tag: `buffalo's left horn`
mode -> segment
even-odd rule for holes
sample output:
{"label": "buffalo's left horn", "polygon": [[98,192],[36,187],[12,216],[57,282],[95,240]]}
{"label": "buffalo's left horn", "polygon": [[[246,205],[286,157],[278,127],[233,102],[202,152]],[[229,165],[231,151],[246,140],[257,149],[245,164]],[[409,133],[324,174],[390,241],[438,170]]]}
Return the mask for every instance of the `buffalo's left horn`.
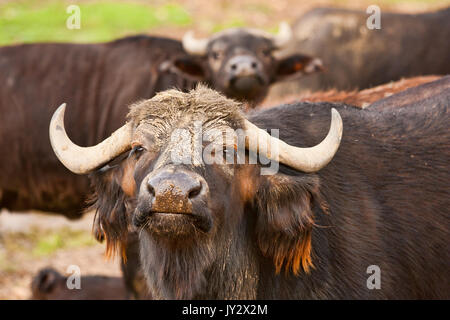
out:
{"label": "buffalo's left horn", "polygon": [[[328,133],[324,140],[319,144],[313,147],[308,148],[304,148],[292,146],[276,138],[269,135],[266,131],[259,128],[247,120],[245,120],[246,145],[249,150],[259,153],[271,160],[276,161],[289,166],[297,170],[305,172],[314,172],[318,171],[329,163],[337,151],[342,137],[343,128],[342,119],[337,110],[332,108],[332,118],[330,128]],[[262,148],[262,144],[267,147]]]}
{"label": "buffalo's left horn", "polygon": [[285,46],[291,41],[292,37],[292,30],[291,28],[287,22],[281,22],[279,26],[279,29],[277,35],[273,36],[272,40],[274,44],[277,48],[281,48]]}
{"label": "buffalo's left horn", "polygon": [[129,122],[114,132],[111,136],[94,146],[88,147],[81,147],[73,143],[69,138],[66,133],[64,125],[64,116],[66,104],[64,103],[54,113],[50,123],[49,132],[51,145],[58,159],[71,171],[77,174],[86,174],[103,165],[122,153],[130,149],[132,129]]}
{"label": "buffalo's left horn", "polygon": [[205,55],[209,39],[207,38],[199,39],[195,39],[193,31],[187,31],[183,37],[182,41],[183,47],[185,50],[187,52],[194,55]]}

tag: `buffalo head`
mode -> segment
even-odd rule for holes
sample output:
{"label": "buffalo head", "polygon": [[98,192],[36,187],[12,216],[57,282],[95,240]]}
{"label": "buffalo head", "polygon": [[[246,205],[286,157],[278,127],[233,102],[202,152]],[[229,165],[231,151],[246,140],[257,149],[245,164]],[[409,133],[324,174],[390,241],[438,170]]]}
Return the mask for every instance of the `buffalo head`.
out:
{"label": "buffalo head", "polygon": [[[133,105],[130,110],[127,123],[110,137],[96,146],[84,148],[73,144],[66,135],[63,122],[64,105],[55,112],[50,125],[50,136],[54,152],[66,167],[78,174],[90,173],[96,192],[94,206],[97,210],[98,220],[110,247],[121,242],[129,229],[139,229],[141,257],[148,284],[154,296],[168,298],[216,297],[225,298],[220,294],[230,290],[211,289],[216,284],[207,277],[217,279],[227,276],[234,285],[231,295],[235,298],[253,298],[255,290],[245,287],[255,285],[257,269],[256,256],[263,256],[274,261],[274,273],[284,268],[297,273],[302,269],[307,271],[311,265],[310,250],[310,229],[313,222],[313,206],[321,203],[318,187],[318,179],[314,172],[319,170],[331,160],[338,148],[342,133],[342,121],[337,111],[332,109],[332,122],[328,135],[320,144],[310,148],[302,148],[290,145],[274,137],[247,120],[241,110],[240,104],[204,87],[200,87],[188,93],[172,90],[160,93],[153,98]],[[267,159],[288,166],[292,175],[280,173],[261,175]]]}
{"label": "buffalo head", "polygon": [[322,70],[322,63],[320,59],[298,54],[279,59],[275,57],[274,53],[285,46],[291,40],[292,32],[288,24],[282,23],[276,36],[258,30],[242,28],[229,29],[218,33],[207,39],[196,39],[192,32],[185,33],[182,43],[187,55],[166,63],[164,67],[191,79],[205,82],[228,97],[247,102],[252,106],[261,101],[267,93],[270,84],[278,81],[292,79],[307,74]]}

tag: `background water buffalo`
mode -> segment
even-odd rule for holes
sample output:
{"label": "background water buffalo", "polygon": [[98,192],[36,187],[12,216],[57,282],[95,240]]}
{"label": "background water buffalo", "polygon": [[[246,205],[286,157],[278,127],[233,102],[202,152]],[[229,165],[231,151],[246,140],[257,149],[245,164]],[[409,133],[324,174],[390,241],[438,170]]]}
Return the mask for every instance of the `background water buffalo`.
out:
{"label": "background water buffalo", "polygon": [[121,300],[129,298],[122,278],[118,277],[94,276],[85,276],[80,283],[80,288],[68,289],[67,283],[68,277],[62,275],[52,268],[47,268],[40,270],[33,280],[31,288],[32,294],[32,299],[39,300]]}
{"label": "background water buffalo", "polygon": [[362,89],[407,77],[436,74],[443,75],[450,73],[450,44],[448,40],[450,36],[450,8],[430,13],[416,14],[409,14],[391,13],[381,9],[381,29],[367,29],[366,22],[370,15],[364,11],[332,8],[318,8],[310,11],[299,18],[293,25],[295,39],[285,53],[292,53],[299,49],[303,53],[320,57],[327,68],[326,72],[308,77],[307,81],[299,79],[294,84],[279,86],[273,89],[277,94],[288,93],[297,93],[302,90],[307,89],[314,91],[329,89],[349,90],[358,88]]}
{"label": "background water buffalo", "polygon": [[[362,90],[343,91],[332,89],[334,90],[310,92],[299,94],[295,94],[278,97],[274,96],[264,101],[262,107],[270,108],[270,107],[281,104],[293,103],[301,101],[314,102],[321,102],[325,101],[330,102],[341,102],[362,108],[365,108],[370,106],[377,101],[407,89],[440,79],[443,76],[420,76],[387,83]],[[428,94],[432,95],[432,91]]]}
{"label": "background water buffalo", "polygon": [[250,107],[255,107],[266,96],[270,84],[283,80],[295,79],[307,74],[315,73],[322,70],[322,63],[320,59],[300,54],[294,54],[279,60],[274,57],[273,53],[289,44],[292,37],[292,31],[286,23],[281,23],[276,37],[258,30],[235,28],[221,32],[210,38],[202,39],[197,39],[189,31],[183,39],[183,48],[194,56],[190,58],[179,59],[165,67],[174,71],[209,84],[210,86],[232,98],[248,102]]}
{"label": "background water buffalo", "polygon": [[[324,152],[317,153],[302,165],[300,155],[311,151],[285,146],[280,149],[282,162],[278,174],[262,177],[259,165],[175,164],[168,154],[180,146],[170,138],[175,127],[167,123],[179,118],[190,121],[182,128],[192,128],[194,121],[202,120],[208,126],[203,130],[245,128],[248,137],[265,136],[267,131],[258,129],[245,120],[237,104],[207,89],[200,88],[187,94],[171,91],[134,106],[129,115],[130,122],[121,129],[122,139],[116,138],[115,143],[133,150],[116,159],[117,152],[108,154],[110,139],[95,148],[103,150],[98,161],[105,162],[115,157],[117,166],[108,165],[96,171],[92,163],[86,163],[85,170],[94,172],[91,176],[96,188],[96,209],[111,246],[117,245],[132,224],[140,229],[141,258],[147,282],[153,295],[160,298],[240,299],[245,298],[271,299],[378,298],[448,298],[449,256],[447,246],[450,227],[448,219],[449,193],[447,182],[450,177],[446,169],[449,157],[450,137],[448,129],[450,93],[449,88],[450,76],[424,85],[436,93],[431,96],[423,95],[423,88],[416,87],[384,99],[381,109],[357,109],[348,105],[323,103],[298,103],[253,113],[248,119],[260,128],[280,128],[280,138],[292,146],[314,146],[325,134],[331,107],[340,111],[344,125],[344,134],[340,142],[339,117],[334,109],[331,129],[324,141],[328,153],[334,154],[334,145],[341,144],[330,164],[326,165]],[[78,151],[81,157],[95,151],[74,149],[55,129],[62,125],[60,111],[51,125],[54,149],[64,162],[73,159],[69,154]],[[368,289],[366,269],[374,264],[382,270],[381,288],[377,290]],[[396,104],[400,100],[409,102],[401,107]],[[69,145],[67,153],[60,148]]]}

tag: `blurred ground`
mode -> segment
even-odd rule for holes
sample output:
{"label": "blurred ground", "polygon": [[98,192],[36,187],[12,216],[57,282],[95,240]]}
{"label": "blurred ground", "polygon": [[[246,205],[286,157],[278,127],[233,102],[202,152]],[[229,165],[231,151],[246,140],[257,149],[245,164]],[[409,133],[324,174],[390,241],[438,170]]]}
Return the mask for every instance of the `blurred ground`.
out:
{"label": "blurred ground", "polygon": [[91,234],[93,213],[88,214],[78,221],[70,221],[63,217],[38,213],[19,214],[2,211],[0,215],[0,299],[28,299],[30,295],[30,287],[32,278],[41,268],[52,266],[62,274],[66,274],[67,268],[71,265],[79,266],[82,276],[96,274],[114,276],[120,276],[119,259],[106,260],[104,256],[104,245],[96,242]]}
{"label": "blurred ground", "polygon": [[[261,28],[274,33],[280,21],[291,22],[310,9],[321,6],[335,6],[365,10],[369,5],[376,4],[383,10],[412,13],[439,9],[450,5],[450,0],[283,0],[272,1],[250,0],[230,1],[182,0],[169,2],[160,0],[148,1],[66,1],[44,0],[36,1],[12,0],[0,0],[0,45],[25,42],[50,41],[89,42],[105,41],[129,34],[144,33],[180,38],[188,29],[194,29],[199,36],[206,36],[223,28],[245,26]],[[31,280],[38,270],[46,266],[52,266],[64,274],[68,266],[73,264],[79,266],[83,275],[91,274],[120,275],[119,260],[106,261],[103,255],[104,245],[96,243],[91,234],[92,214],[87,215],[79,221],[69,221],[62,217],[39,214],[10,214],[4,211],[0,215],[0,299],[25,299],[29,297]],[[81,29],[77,30],[66,29],[67,7],[71,4],[78,4],[81,9]]]}

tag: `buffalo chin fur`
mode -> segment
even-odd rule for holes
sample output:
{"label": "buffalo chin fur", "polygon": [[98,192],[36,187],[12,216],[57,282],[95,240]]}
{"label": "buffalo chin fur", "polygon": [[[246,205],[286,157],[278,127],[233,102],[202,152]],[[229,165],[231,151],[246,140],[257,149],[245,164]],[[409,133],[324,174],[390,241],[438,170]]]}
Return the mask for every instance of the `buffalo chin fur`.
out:
{"label": "buffalo chin fur", "polygon": [[162,239],[151,236],[147,231],[142,231],[140,235],[141,259],[145,276],[151,292],[154,298],[175,299],[192,299],[198,292],[204,288],[206,281],[204,270],[212,263],[214,256],[211,243],[207,239],[193,240],[191,245],[180,247],[166,242]]}

